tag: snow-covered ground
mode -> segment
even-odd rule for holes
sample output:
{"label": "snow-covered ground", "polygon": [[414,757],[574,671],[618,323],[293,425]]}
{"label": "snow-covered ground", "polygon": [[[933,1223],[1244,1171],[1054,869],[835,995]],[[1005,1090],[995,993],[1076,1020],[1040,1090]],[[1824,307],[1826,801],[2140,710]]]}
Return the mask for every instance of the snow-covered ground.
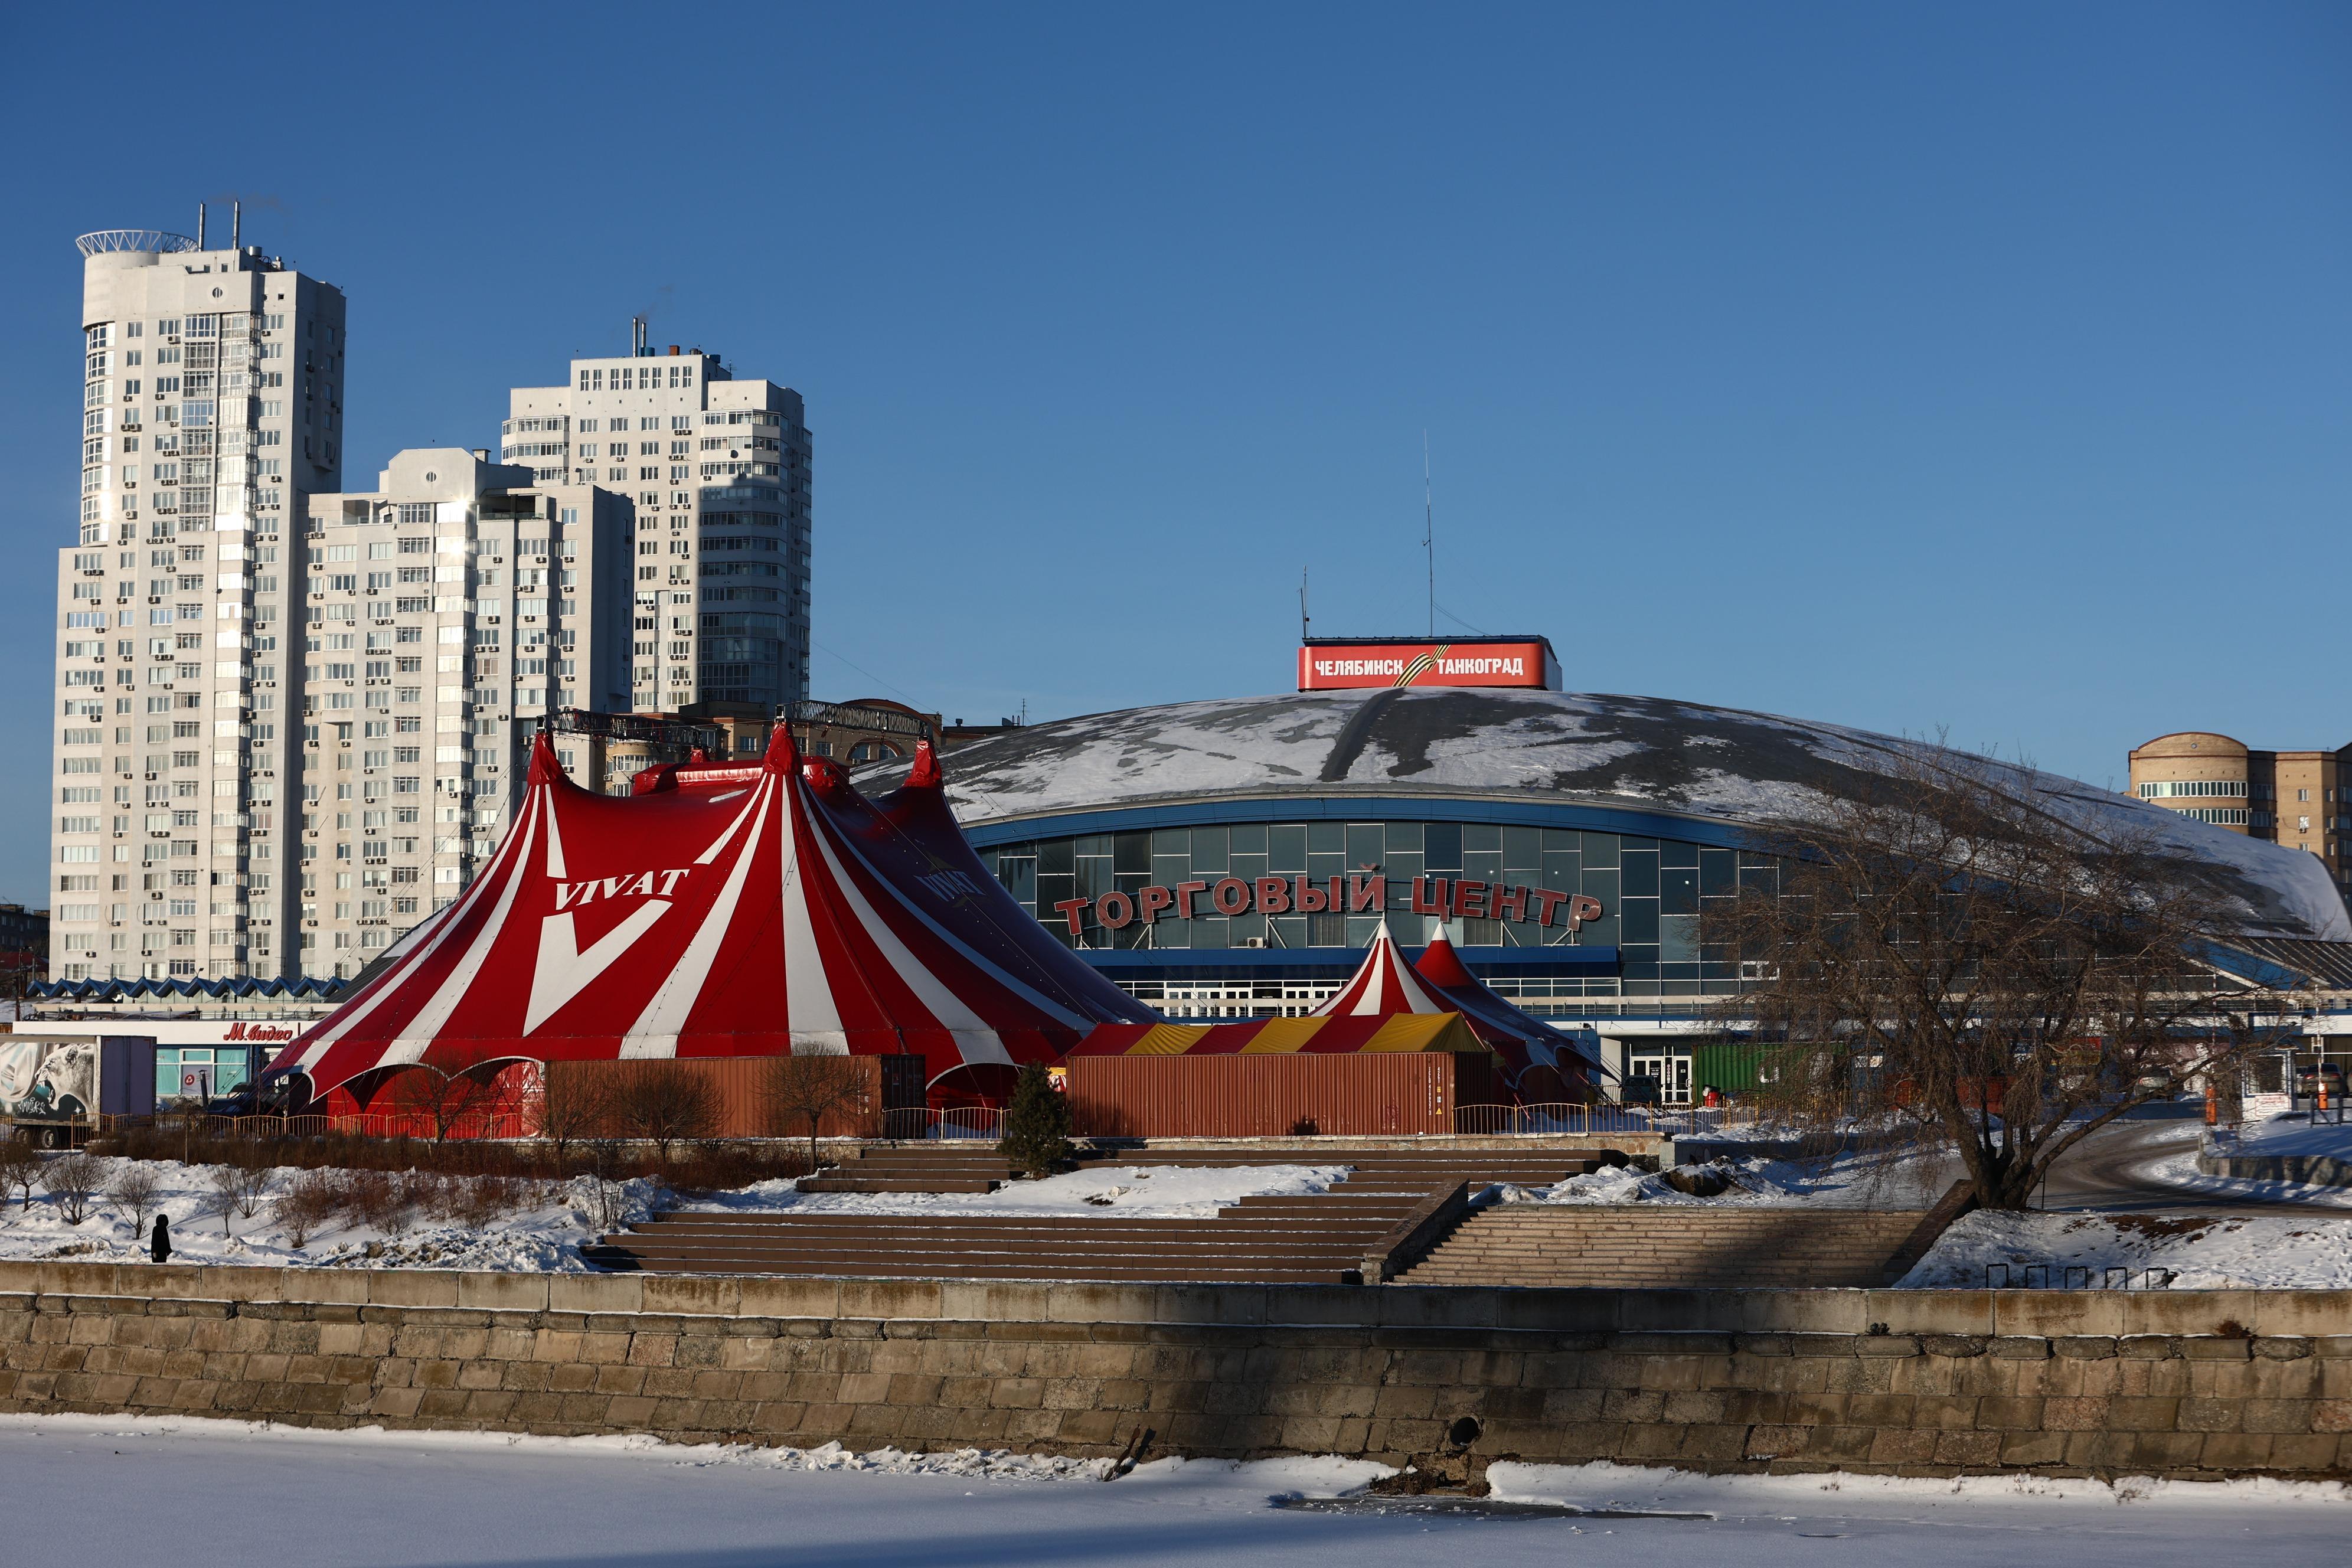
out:
{"label": "snow-covered ground", "polygon": [[[314,1226],[299,1249],[278,1207],[298,1172],[283,1167],[273,1173],[272,1191],[257,1204],[252,1216],[232,1212],[226,1219],[211,1206],[213,1166],[148,1160],[136,1164],[159,1181],[160,1211],[169,1215],[174,1261],[248,1265],[584,1271],[578,1249],[603,1230],[593,1181],[583,1177],[563,1184],[517,1184],[517,1207],[481,1225],[468,1225],[436,1218],[421,1208],[376,1226],[334,1220]],[[57,1197],[36,1189],[29,1209],[13,1194],[0,1208],[0,1258],[68,1258],[99,1261],[147,1258],[148,1242],[133,1233],[129,1216],[101,1194],[79,1226],[69,1224]],[[620,1184],[615,1202],[624,1218],[640,1218],[667,1196],[655,1182],[635,1180]],[[109,1177],[132,1161],[101,1160]]]}
{"label": "snow-covered ground", "polygon": [[908,1215],[1085,1217],[1107,1214],[1125,1217],[1213,1218],[1218,1209],[1251,1195],[1306,1195],[1324,1193],[1349,1173],[1349,1165],[1268,1165],[1231,1167],[1184,1167],[1152,1165],[1087,1169],[1037,1180],[1012,1182],[989,1194],[799,1194],[790,1181],[772,1181],[691,1203],[688,1207],[701,1210]]}
{"label": "snow-covered ground", "polygon": [[2229,1145],[2231,1152],[2266,1156],[2289,1155],[2322,1155],[2352,1161],[2352,1123],[2331,1121],[2315,1121],[2308,1112],[2284,1112],[2247,1122],[2238,1129]]}
{"label": "snow-covered ground", "polygon": [[[580,1250],[608,1229],[593,1181],[583,1176],[563,1184],[517,1183],[513,1210],[471,1226],[435,1217],[420,1208],[395,1224],[358,1224],[340,1219],[314,1226],[299,1248],[279,1207],[298,1172],[281,1168],[252,1215],[222,1215],[212,1206],[212,1167],[152,1160],[137,1163],[161,1184],[160,1208],[169,1215],[175,1260],[195,1263],[580,1272],[588,1269]],[[803,1194],[788,1181],[774,1181],[698,1200],[691,1206],[742,1212],[861,1213],[1065,1216],[1080,1223],[1090,1217],[1199,1217],[1247,1195],[1321,1193],[1346,1175],[1345,1165],[1213,1168],[1148,1166],[1083,1171],[1034,1182],[1016,1182],[988,1194]],[[79,1226],[69,1224],[57,1197],[37,1189],[29,1209],[13,1194],[0,1208],[0,1258],[144,1258],[147,1246],[118,1206],[100,1195]],[[629,1221],[680,1201],[654,1182],[634,1179],[614,1194],[620,1219]],[[104,1160],[108,1178],[131,1162]]]}
{"label": "snow-covered ground", "polygon": [[2090,1283],[2099,1285],[2108,1268],[2169,1270],[2169,1289],[2352,1289],[2352,1217],[2140,1215],[2099,1216],[2075,1214],[1978,1212],[1957,1221],[1900,1283],[1902,1289],[1981,1288],[1987,1284],[1987,1265],[2007,1265],[2013,1283],[2022,1264],[2051,1265],[2050,1284],[2063,1285],[2067,1266],[2090,1268]]}
{"label": "snow-covered ground", "polygon": [[1305,1512],[1274,1507],[1276,1497],[1344,1495],[1381,1473],[1363,1462],[1311,1458],[1252,1463],[1160,1460],[1104,1485],[1097,1465],[1004,1455],[923,1456],[666,1447],[637,1439],[567,1440],[438,1434],[316,1433],[214,1421],[0,1415],[0,1467],[29,1506],[9,1526],[7,1561],[213,1568],[262,1557],[339,1567],[580,1563],[596,1568],[961,1568],[1218,1563],[1221,1568],[1429,1568],[1430,1563],[1645,1565],[1662,1561],[1719,1561],[1778,1568],[1903,1560],[1910,1568],[1958,1568],[2003,1562],[2129,1561],[2137,1568],[2209,1568],[2212,1563],[2298,1565],[2340,1561],[2352,1510],[2342,1487],[2322,1484],[1708,1477],[1608,1466],[1496,1465],[1488,1476],[1502,1500],[1708,1515],[1701,1519],[1495,1518]]}
{"label": "snow-covered ground", "polygon": [[[2291,1203],[2321,1210],[2332,1209],[2352,1215],[2352,1188],[2338,1186],[2210,1174],[2198,1168],[2198,1151],[2194,1146],[2152,1160],[2141,1169],[2141,1174],[2154,1184],[2180,1189],[2184,1194],[2268,1203]],[[2266,1148],[2242,1152],[2266,1154],[2306,1152]]]}
{"label": "snow-covered ground", "polygon": [[[2130,1268],[2133,1287],[2147,1288],[2149,1269],[2168,1270],[2170,1289],[2352,1289],[2352,1190],[2210,1177],[2197,1172],[2193,1143],[2143,1167],[2146,1179],[2197,1194],[2297,1202],[2311,1206],[2311,1216],[2087,1215],[2079,1213],[1973,1214],[1957,1222],[1901,1283],[1906,1288],[1982,1288],[1988,1283],[1987,1265],[2007,1265],[2009,1284],[2022,1284],[2024,1266],[2048,1265],[2050,1285],[2064,1285],[2067,1267],[2088,1268],[2091,1285],[2105,1284],[2108,1268]],[[1699,1199],[1675,1191],[1659,1175],[1626,1166],[1573,1177],[1547,1189],[1503,1188],[1506,1202],[1925,1209],[1961,1173],[1957,1161],[1939,1154],[1902,1158],[1861,1153],[1822,1163],[1747,1159],[1718,1165],[1736,1184],[1718,1196]]]}
{"label": "snow-covered ground", "polygon": [[1941,1153],[1921,1156],[1861,1152],[1822,1162],[1751,1158],[1722,1161],[1711,1168],[1727,1173],[1733,1184],[1716,1197],[1699,1198],[1675,1191],[1661,1175],[1628,1166],[1603,1169],[1569,1178],[1547,1189],[1505,1188],[1503,1201],[1555,1204],[1610,1205],[1637,1202],[1680,1205],[1923,1209],[1932,1205],[1961,1173],[1958,1162]]}

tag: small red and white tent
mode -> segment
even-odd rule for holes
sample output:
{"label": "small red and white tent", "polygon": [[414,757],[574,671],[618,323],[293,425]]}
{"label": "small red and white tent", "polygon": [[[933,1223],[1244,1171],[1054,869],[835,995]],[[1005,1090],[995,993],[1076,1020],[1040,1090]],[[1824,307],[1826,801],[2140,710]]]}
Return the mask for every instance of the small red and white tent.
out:
{"label": "small red and white tent", "polygon": [[1517,1037],[1525,1042],[1526,1065],[1515,1064],[1515,1084],[1525,1104],[1590,1100],[1599,1064],[1579,1048],[1571,1036],[1523,1011],[1480,981],[1464,963],[1442,928],[1413,965],[1415,978],[1435,990],[1444,1005],[1461,1012],[1482,1037]]}
{"label": "small red and white tent", "polygon": [[499,848],[463,896],[404,937],[379,974],[282,1053],[271,1071],[307,1074],[314,1095],[363,1102],[396,1069],[415,1064],[481,1070],[492,1062],[820,1054],[920,1053],[935,1096],[1002,1095],[1017,1063],[1053,1061],[1097,1024],[1160,1021],[1060,943],[1016,903],[971,851],[942,797],[940,768],[926,743],[901,789],[869,803],[831,760],[800,761],[782,727],[761,763],[649,769],[631,797],[596,795],[567,781],[544,735],[533,746],[526,793]]}
{"label": "small red and white tent", "polygon": [[1384,920],[1357,972],[1339,993],[1314,1010],[1316,1015],[1336,1016],[1408,1013],[1461,1013],[1477,1037],[1502,1058],[1507,1076],[1523,1103],[1583,1098],[1584,1061],[1560,1032],[1521,1010],[1482,984],[1464,965],[1442,930],[1416,964],[1406,963]]}
{"label": "small red and white tent", "polygon": [[1404,957],[1383,919],[1356,973],[1338,993],[1313,1010],[1313,1015],[1334,1016],[1459,1011],[1420,977]]}

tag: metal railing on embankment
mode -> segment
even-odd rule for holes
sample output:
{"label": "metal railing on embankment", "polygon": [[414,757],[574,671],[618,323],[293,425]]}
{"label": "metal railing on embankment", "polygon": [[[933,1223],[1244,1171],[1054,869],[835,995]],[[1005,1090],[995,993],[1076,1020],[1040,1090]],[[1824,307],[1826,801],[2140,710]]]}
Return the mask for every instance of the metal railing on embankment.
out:
{"label": "metal railing on embankment", "polygon": [[194,1111],[100,1117],[96,1131],[100,1134],[117,1134],[136,1130],[241,1141],[294,1139],[338,1135],[431,1142],[447,1140],[518,1140],[535,1136],[537,1118],[525,1110],[504,1110],[490,1111],[469,1111],[444,1119],[428,1112],[383,1111],[276,1115],[217,1116]]}
{"label": "metal railing on embankment", "polygon": [[1454,1114],[1456,1133],[1480,1135],[1622,1135],[1685,1138],[1759,1124],[1759,1117],[1745,1107],[1662,1107],[1605,1103],[1542,1103],[1518,1106],[1475,1104],[1457,1106]]}
{"label": "metal railing on embankment", "polygon": [[2161,1268],[2103,1267],[2038,1263],[1990,1263],[1983,1266],[1987,1289],[2089,1289],[2128,1290],[2169,1289],[2178,1276],[2175,1270]]}

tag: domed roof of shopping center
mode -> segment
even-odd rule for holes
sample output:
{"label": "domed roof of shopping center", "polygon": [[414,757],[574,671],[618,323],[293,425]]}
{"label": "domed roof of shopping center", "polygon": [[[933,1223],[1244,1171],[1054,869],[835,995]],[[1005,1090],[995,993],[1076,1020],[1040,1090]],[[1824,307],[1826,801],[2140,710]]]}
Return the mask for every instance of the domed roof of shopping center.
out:
{"label": "domed roof of shopping center", "polygon": [[[1801,815],[1822,798],[1851,795],[1904,754],[1935,750],[1925,743],[1834,725],[1654,698],[1515,689],[1396,689],[1307,692],[1178,703],[1041,722],[960,747],[946,757],[948,799],[966,828],[1071,813],[1219,798],[1300,796],[1467,797],[1618,807],[1760,827]],[[2143,828],[2196,871],[2255,935],[2352,942],[2352,922],[2321,861],[2307,854],[2228,832],[2072,779],[2016,767],[2007,771],[2056,810]]]}

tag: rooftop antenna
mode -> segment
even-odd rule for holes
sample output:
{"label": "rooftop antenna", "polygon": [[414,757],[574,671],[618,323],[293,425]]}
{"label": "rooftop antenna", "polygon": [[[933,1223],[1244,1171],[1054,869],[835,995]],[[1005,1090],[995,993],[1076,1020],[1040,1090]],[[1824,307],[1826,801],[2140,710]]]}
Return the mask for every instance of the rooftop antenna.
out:
{"label": "rooftop antenna", "polygon": [[241,248],[241,199],[232,199],[232,251]]}
{"label": "rooftop antenna", "polygon": [[1301,637],[1302,644],[1308,640],[1309,635],[1310,617],[1308,614],[1308,569],[1303,566],[1299,596],[1301,621]]}
{"label": "rooftop antenna", "polygon": [[199,202],[199,219],[197,226],[197,247],[200,251],[205,248],[206,209],[205,203]]}
{"label": "rooftop antenna", "polygon": [[1428,584],[1428,636],[1433,639],[1434,634],[1433,493],[1431,482],[1430,449],[1428,434],[1424,427],[1424,502],[1425,515],[1424,545],[1427,560]]}
{"label": "rooftop antenna", "polygon": [[635,315],[631,318],[631,341],[632,357],[642,357],[646,353],[647,327],[647,320],[643,315]]}

